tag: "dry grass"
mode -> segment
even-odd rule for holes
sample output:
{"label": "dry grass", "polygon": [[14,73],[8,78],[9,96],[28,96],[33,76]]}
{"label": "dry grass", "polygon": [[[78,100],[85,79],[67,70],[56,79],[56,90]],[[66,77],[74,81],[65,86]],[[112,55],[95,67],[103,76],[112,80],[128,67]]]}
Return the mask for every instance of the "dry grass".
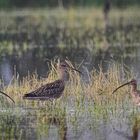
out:
{"label": "dry grass", "polygon": [[[57,106],[61,106],[61,107],[65,104],[67,104],[67,101],[71,99],[75,102],[79,102],[79,103],[87,101],[90,105],[90,102],[94,102],[94,104],[101,105],[101,106],[114,103],[120,105],[120,101],[121,102],[123,103],[124,99],[124,95],[129,98],[128,89],[127,87],[120,89],[116,95],[112,95],[112,91],[118,86],[123,83],[122,82],[122,75],[121,66],[118,64],[112,64],[109,69],[105,72],[103,72],[101,65],[99,71],[95,70],[90,72],[90,82],[87,84],[81,81],[81,75],[78,74],[72,71],[69,71],[69,81],[66,85],[66,87],[64,93],[61,98],[56,101]],[[48,76],[45,80],[44,78],[40,79],[39,80],[37,74],[29,75],[19,82],[18,76],[14,76],[14,78],[10,85],[6,87],[4,87],[4,92],[5,92],[15,100],[16,104],[23,104],[24,101],[23,101],[22,97],[24,94],[34,90],[38,88],[44,84],[51,82],[57,79],[58,77],[54,62],[51,63],[51,68]],[[125,73],[125,82],[129,80],[133,77],[133,74],[129,72],[126,69],[122,72]],[[37,101],[33,101],[35,106],[35,104],[39,105]],[[72,66],[71,62],[69,60],[69,64]],[[31,101],[27,101],[27,103],[33,102]]]}

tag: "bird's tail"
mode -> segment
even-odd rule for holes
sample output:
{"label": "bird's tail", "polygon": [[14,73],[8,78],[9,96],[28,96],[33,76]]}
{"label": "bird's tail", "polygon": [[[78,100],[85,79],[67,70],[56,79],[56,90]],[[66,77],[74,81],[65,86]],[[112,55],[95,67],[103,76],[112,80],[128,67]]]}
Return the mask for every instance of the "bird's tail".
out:
{"label": "bird's tail", "polygon": [[16,102],[8,95],[2,91],[0,91],[1,94],[7,97],[14,103]]}
{"label": "bird's tail", "polygon": [[24,94],[23,99],[27,99],[29,96],[30,98],[29,94]]}
{"label": "bird's tail", "polygon": [[23,99],[29,99],[37,97],[35,95],[31,93],[26,93],[28,94],[24,94]]}

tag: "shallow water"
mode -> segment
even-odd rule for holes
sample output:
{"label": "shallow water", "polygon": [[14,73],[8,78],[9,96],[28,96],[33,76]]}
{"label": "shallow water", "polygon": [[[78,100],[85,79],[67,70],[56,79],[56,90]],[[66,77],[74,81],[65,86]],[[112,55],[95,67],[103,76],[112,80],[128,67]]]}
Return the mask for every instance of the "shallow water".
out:
{"label": "shallow water", "polygon": [[[61,139],[66,140],[87,140],[85,139],[94,140],[92,139],[101,140],[119,140],[117,139],[126,140],[139,140],[139,115],[138,115],[140,110],[138,108],[125,110],[127,109],[119,108],[114,114],[108,111],[108,117],[100,115],[98,117],[96,113],[90,114],[88,110],[80,111],[73,107],[67,106],[63,116],[56,115],[53,111],[48,112],[45,106],[39,107],[41,106],[35,107],[28,107],[25,103],[23,107],[1,108],[0,111],[0,139],[15,139],[46,140],[44,139],[53,140]],[[137,112],[137,114],[134,115],[134,112]],[[87,108],[90,106],[86,106]]]}
{"label": "shallow water", "polygon": [[[133,48],[129,53],[125,52],[125,53],[121,55],[122,52],[120,50],[117,55],[115,51],[109,52],[110,50],[96,54],[92,54],[91,52],[83,50],[79,48],[76,52],[72,49],[68,54],[73,54],[73,56],[67,56],[62,52],[48,57],[47,55],[43,55],[43,53],[40,57],[39,55],[42,51],[42,49],[41,48],[37,50],[38,51],[32,50],[32,52],[27,52],[21,56],[13,54],[14,55],[7,55],[1,56],[0,65],[0,76],[4,81],[6,85],[9,84],[13,77],[15,73],[19,74],[19,78],[25,77],[29,74],[36,73],[41,77],[45,78],[49,72],[50,63],[47,59],[52,60],[56,57],[57,58],[68,58],[72,61],[75,66],[75,67],[79,67],[79,65],[82,61],[82,64],[79,69],[84,72],[90,71],[93,69],[98,69],[99,64],[103,65],[103,70],[106,71],[110,65],[114,63],[118,63],[126,65],[131,70],[139,77],[140,61],[140,47],[136,47],[135,46],[131,47]],[[46,51],[46,52],[50,51],[51,53],[51,50],[45,49],[44,52]]]}

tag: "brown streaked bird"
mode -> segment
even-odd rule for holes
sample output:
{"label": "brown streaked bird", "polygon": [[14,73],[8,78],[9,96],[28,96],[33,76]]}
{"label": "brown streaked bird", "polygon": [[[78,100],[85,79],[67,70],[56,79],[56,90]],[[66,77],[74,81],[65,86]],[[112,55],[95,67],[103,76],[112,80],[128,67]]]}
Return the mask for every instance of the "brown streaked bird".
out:
{"label": "brown streaked bird", "polygon": [[137,81],[134,79],[132,79],[132,80],[116,88],[112,93],[113,94],[120,88],[127,85],[131,85],[130,93],[132,97],[133,101],[136,105],[140,106],[140,91],[138,90],[137,89]]}
{"label": "brown streaked bird", "polygon": [[27,99],[36,100],[34,99],[41,100],[46,100],[59,98],[62,94],[64,90],[65,86],[65,81],[68,74],[68,70],[70,69],[78,72],[81,73],[80,71],[74,68],[73,68],[70,66],[65,61],[60,63],[58,63],[57,67],[59,74],[59,79],[51,83],[45,84],[47,85],[44,85],[34,91],[31,92],[24,95],[23,98],[23,99]]}

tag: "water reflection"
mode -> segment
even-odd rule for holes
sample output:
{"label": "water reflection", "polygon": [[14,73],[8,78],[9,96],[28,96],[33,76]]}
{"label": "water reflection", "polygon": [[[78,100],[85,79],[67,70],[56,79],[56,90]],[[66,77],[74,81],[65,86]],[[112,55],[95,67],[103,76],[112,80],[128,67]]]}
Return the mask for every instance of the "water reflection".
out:
{"label": "water reflection", "polygon": [[[67,129],[66,116],[64,115],[60,119],[58,115],[57,116],[50,114],[48,114],[45,110],[37,109],[38,110],[29,108],[31,109],[26,108],[18,110],[13,108],[14,109],[13,112],[12,112],[5,114],[4,114],[2,110],[0,117],[0,139],[5,139],[9,140],[14,139],[28,139],[32,140],[45,139],[43,138],[52,140],[53,139],[57,139],[66,140],[67,138]],[[18,113],[14,115],[14,110],[15,112],[17,111]]]}
{"label": "water reflection", "polygon": [[[119,140],[117,139],[124,140],[138,140],[139,138],[139,132],[140,128],[139,117],[132,117],[132,112],[129,114],[124,114],[125,110],[121,112],[118,116],[118,117],[110,115],[111,116],[105,117],[98,117],[94,114],[90,114],[87,108],[88,106],[83,110],[80,111],[73,108],[73,112],[68,106],[67,110],[63,110],[60,107],[58,111],[56,108],[49,108],[49,106],[44,106],[43,108],[39,107],[38,108],[34,107],[27,108],[27,107],[18,108],[18,107],[14,108],[10,108],[10,109],[9,113],[8,110],[4,108],[0,110],[0,139],[8,140],[14,139],[16,140],[21,139],[40,140],[45,139],[49,140],[56,139],[64,140],[71,139],[84,140],[88,139],[105,140],[103,139],[112,140]],[[131,119],[126,118],[126,117],[130,117]],[[114,129],[112,129],[112,126],[114,126]],[[56,109],[55,111],[52,109]]]}
{"label": "water reflection", "polygon": [[15,139],[20,138],[20,137],[22,133],[22,131],[19,127],[18,123],[19,119],[16,117],[12,115],[2,115],[1,113],[0,120],[0,138],[2,139],[6,139],[10,140],[11,139]]}
{"label": "water reflection", "polygon": [[11,80],[13,76],[13,74],[12,67],[9,60],[8,59],[4,57],[1,63],[0,67],[0,71],[2,75],[2,79],[3,79],[5,84],[9,84],[9,83]]}
{"label": "water reflection", "polygon": [[138,118],[136,117],[135,117],[132,123],[133,125],[131,130],[132,132],[132,136],[131,133],[125,132],[118,130],[117,131],[114,127],[114,131],[115,133],[123,138],[127,139],[128,140],[139,140],[140,138],[140,122]]}

